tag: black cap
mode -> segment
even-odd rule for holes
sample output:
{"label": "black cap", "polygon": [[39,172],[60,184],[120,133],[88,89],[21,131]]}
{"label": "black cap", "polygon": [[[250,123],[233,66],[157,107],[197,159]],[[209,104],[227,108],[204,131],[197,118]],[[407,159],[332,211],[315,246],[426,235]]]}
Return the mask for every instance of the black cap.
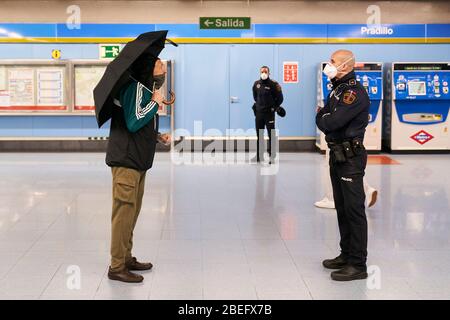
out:
{"label": "black cap", "polygon": [[285,117],[286,113],[285,109],[281,106],[280,106],[276,109],[276,113],[281,117]]}

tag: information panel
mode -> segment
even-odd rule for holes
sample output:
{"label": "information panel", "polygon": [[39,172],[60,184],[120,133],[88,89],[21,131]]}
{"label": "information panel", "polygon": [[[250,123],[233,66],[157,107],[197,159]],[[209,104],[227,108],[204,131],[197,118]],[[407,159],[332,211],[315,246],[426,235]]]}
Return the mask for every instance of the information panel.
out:
{"label": "information panel", "polygon": [[17,63],[13,64],[0,64],[0,112],[4,113],[13,112],[63,112],[68,110],[66,91],[66,75],[67,69],[65,65],[42,65],[22,63],[24,64]]}
{"label": "information panel", "polygon": [[64,74],[62,69],[37,69],[37,105],[42,106],[42,105],[59,106],[63,105],[64,101]]}

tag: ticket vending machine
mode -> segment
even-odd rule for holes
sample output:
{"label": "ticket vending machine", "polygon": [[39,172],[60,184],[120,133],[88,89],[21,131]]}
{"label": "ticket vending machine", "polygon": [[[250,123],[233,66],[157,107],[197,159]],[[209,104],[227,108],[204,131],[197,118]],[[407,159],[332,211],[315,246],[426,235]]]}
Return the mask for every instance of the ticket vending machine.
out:
{"label": "ticket vending machine", "polygon": [[[367,150],[381,151],[382,123],[382,110],[383,88],[383,67],[382,63],[364,62],[355,63],[355,72],[357,79],[364,87],[368,93],[370,98],[369,123],[365,133],[364,144]],[[324,62],[319,65],[317,104],[323,107],[325,105],[328,94],[332,91],[332,87],[330,80],[321,72],[327,63]],[[321,131],[317,129],[316,141],[316,145],[321,151],[326,150],[327,147],[324,135]]]}
{"label": "ticket vending machine", "polygon": [[385,114],[385,124],[383,132],[383,142],[390,151],[412,151],[449,150],[449,121],[448,117],[450,104],[449,84],[450,80],[450,63],[393,63],[388,73],[387,94]]}

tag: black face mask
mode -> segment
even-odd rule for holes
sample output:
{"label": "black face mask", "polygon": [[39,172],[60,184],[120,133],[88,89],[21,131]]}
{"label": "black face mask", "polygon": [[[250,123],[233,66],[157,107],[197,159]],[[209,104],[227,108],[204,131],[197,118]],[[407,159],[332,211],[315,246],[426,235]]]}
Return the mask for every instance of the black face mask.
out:
{"label": "black face mask", "polygon": [[155,89],[157,90],[160,89],[163,85],[165,81],[165,74],[160,74],[162,75],[157,75],[153,76],[154,80]]}

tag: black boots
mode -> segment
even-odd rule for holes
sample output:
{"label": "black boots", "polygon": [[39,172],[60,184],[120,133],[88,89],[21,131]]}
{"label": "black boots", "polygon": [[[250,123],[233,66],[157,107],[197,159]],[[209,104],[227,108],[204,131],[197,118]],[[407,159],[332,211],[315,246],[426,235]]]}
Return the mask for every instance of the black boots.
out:
{"label": "black boots", "polygon": [[366,268],[359,268],[355,266],[351,265],[346,265],[346,266],[339,270],[331,273],[331,278],[336,281],[348,281],[366,279],[368,276]]}
{"label": "black boots", "polygon": [[355,280],[366,279],[368,276],[366,268],[360,267],[355,266],[350,264],[347,264],[347,260],[341,255],[333,259],[324,260],[322,263],[325,268],[330,269],[339,269],[331,273],[331,278],[336,281],[350,281]]}
{"label": "black boots", "polygon": [[322,263],[325,268],[330,269],[340,269],[344,267],[347,263],[346,259],[343,258],[342,255],[339,256],[333,259],[324,260]]}

